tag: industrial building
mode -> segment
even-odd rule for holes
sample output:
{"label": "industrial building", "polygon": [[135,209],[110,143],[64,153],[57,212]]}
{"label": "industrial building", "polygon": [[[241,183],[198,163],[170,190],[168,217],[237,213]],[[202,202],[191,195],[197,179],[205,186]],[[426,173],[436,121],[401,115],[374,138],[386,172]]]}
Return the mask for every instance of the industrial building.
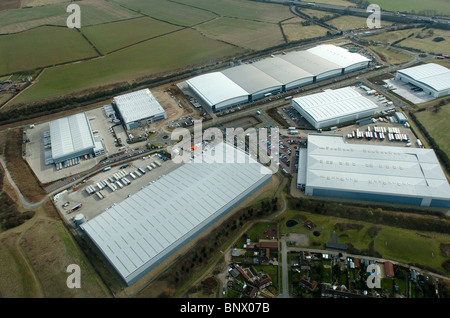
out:
{"label": "industrial building", "polygon": [[190,88],[197,98],[203,102],[208,107],[214,111],[218,111],[240,104],[249,102],[249,93],[222,73],[220,72],[213,72],[192,78],[186,81]]}
{"label": "industrial building", "polygon": [[[255,191],[271,180],[272,176],[270,170],[253,159],[241,150],[225,143],[221,143],[206,150],[198,157],[184,164],[115,205],[80,226],[108,260],[128,285],[132,284],[219,219]],[[235,160],[238,155],[241,160]]]}
{"label": "industrial building", "polygon": [[105,152],[102,141],[94,138],[92,130],[86,112],[77,114],[51,121],[49,124],[50,130],[44,133],[45,164],[50,164],[54,163],[59,167],[75,164],[79,162],[79,158],[86,155],[98,156]]}
{"label": "industrial building", "polygon": [[297,187],[305,189],[305,195],[371,201],[432,207],[450,208],[450,188],[446,177],[433,150],[429,149],[417,148],[367,145],[346,143],[343,136],[320,134],[309,134],[307,150],[300,155],[297,182]]}
{"label": "industrial building", "polygon": [[448,95],[450,94],[450,70],[447,68],[438,64],[431,63],[430,63],[412,67],[397,71],[395,79],[412,85],[416,88],[436,98]]}
{"label": "industrial building", "polygon": [[344,48],[338,46],[327,44],[323,44],[325,45],[320,45],[307,50],[307,52],[311,53],[317,56],[326,60],[334,63],[338,65],[342,68],[342,74],[346,74],[355,71],[369,67],[370,60],[364,56],[357,53],[351,52]]}
{"label": "industrial building", "polygon": [[186,81],[191,92],[211,110],[218,111],[275,94],[287,91],[303,86],[361,69],[369,66],[370,60],[357,53],[352,53],[343,48],[332,45],[322,45],[305,51],[296,51],[281,54],[229,68],[220,72],[216,72],[200,75]]}
{"label": "industrial building", "polygon": [[227,69],[221,72],[235,83],[241,87],[247,92],[248,92],[250,97],[250,101],[253,101],[269,95],[278,93],[282,91],[282,84],[269,75],[263,71],[257,68],[252,64],[244,64]]}
{"label": "industrial building", "polygon": [[140,126],[143,127],[156,121],[165,119],[167,116],[165,111],[158,101],[153,95],[149,89],[143,89],[141,90],[121,95],[113,98],[113,105],[116,109],[122,122],[126,127],[126,129],[132,129]]}
{"label": "industrial building", "polygon": [[374,102],[360,94],[354,87],[346,87],[334,90],[329,89],[319,93],[300,97],[292,99],[292,105],[313,127],[317,129],[334,126],[343,123],[352,121],[371,116],[377,113],[378,107]]}

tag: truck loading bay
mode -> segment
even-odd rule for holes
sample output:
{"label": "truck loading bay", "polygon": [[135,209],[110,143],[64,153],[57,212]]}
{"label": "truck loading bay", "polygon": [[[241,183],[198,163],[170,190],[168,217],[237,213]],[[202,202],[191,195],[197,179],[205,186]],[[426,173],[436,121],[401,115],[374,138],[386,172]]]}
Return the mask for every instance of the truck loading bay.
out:
{"label": "truck loading bay", "polygon": [[[77,214],[82,213],[88,220],[93,218],[107,209],[137,192],[145,186],[150,186],[151,183],[178,167],[179,165],[170,160],[164,161],[157,155],[142,157],[127,164],[114,167],[105,167],[106,171],[101,172],[88,179],[81,185],[74,189],[67,190],[57,197],[55,204],[61,212],[70,222]],[[122,180],[123,176],[130,182],[127,186]],[[106,183],[106,187],[100,188],[98,184],[101,182]],[[95,192],[89,193],[91,188],[95,188]],[[121,175],[118,181],[115,177]],[[145,171],[144,175],[139,168]],[[130,173],[134,175],[133,179]],[[149,171],[148,165],[151,169]]]}

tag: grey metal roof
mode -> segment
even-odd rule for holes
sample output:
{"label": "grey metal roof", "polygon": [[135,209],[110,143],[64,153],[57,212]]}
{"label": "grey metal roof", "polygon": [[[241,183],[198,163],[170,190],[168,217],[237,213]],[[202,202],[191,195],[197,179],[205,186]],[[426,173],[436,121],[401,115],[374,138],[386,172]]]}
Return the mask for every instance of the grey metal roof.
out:
{"label": "grey metal roof", "polygon": [[253,66],[268,74],[277,80],[284,85],[286,85],[299,80],[313,77],[312,74],[277,56],[273,56],[273,57],[260,60],[254,63],[253,62]]}
{"label": "grey metal roof", "polygon": [[316,122],[320,122],[335,118],[337,118],[352,114],[363,112],[370,110],[377,110],[378,106],[373,102],[359,93],[352,87],[346,87],[333,90],[330,89],[320,93],[298,97],[293,100],[293,105],[301,108],[310,115]]}
{"label": "grey metal roof", "polygon": [[391,195],[411,196],[450,199],[450,187],[435,154],[432,149],[369,145],[346,143],[342,135],[308,134],[307,187],[345,190],[357,192],[370,192]]}
{"label": "grey metal roof", "polygon": [[138,121],[147,118],[149,118],[160,115],[165,113],[165,111],[153,95],[149,89],[143,89],[141,90],[121,95],[114,97],[114,102],[116,103],[117,107],[120,112],[125,123],[129,123]]}
{"label": "grey metal roof", "polygon": [[290,52],[285,55],[282,55],[279,57],[315,76],[317,76],[330,71],[342,69],[343,68],[339,65],[323,58],[313,54],[307,51],[298,51],[294,52]]}
{"label": "grey metal roof", "polygon": [[309,52],[313,54],[336,64],[344,68],[350,67],[353,65],[363,62],[368,62],[371,60],[364,56],[357,53],[353,53],[344,48],[337,46],[329,44],[324,44],[312,48],[307,50]]}
{"label": "grey metal roof", "polygon": [[210,107],[224,102],[238,98],[245,100],[248,98],[249,92],[248,92],[226,76],[220,72],[213,72],[194,77],[186,81],[191,89],[195,90],[207,103],[208,101]]}
{"label": "grey metal roof", "polygon": [[270,76],[271,74],[262,71],[251,64],[243,64],[238,66],[232,67],[222,71],[222,73],[244,89],[246,91],[252,94],[269,90],[281,89],[282,83],[281,83]]}
{"label": "grey metal roof", "polygon": [[51,121],[49,124],[50,128],[51,141],[52,157],[55,160],[62,157],[69,156],[70,154],[93,148],[95,147],[94,140],[88,117],[85,112],[77,114]]}
{"label": "grey metal roof", "polygon": [[[242,199],[271,179],[270,170],[255,161],[241,151],[225,143],[221,143],[212,150],[205,150],[200,164],[192,161],[183,165],[114,206],[81,226],[128,284],[133,282],[176,250],[219,217],[230,210]],[[244,164],[234,159],[237,153],[244,159]],[[224,162],[217,162],[221,156]],[[220,155],[221,148],[225,156]]]}
{"label": "grey metal roof", "polygon": [[433,63],[430,63],[400,70],[397,72],[406,75],[417,81],[426,85],[432,88],[437,91],[445,90],[450,88],[450,70],[447,68],[441,65]]}

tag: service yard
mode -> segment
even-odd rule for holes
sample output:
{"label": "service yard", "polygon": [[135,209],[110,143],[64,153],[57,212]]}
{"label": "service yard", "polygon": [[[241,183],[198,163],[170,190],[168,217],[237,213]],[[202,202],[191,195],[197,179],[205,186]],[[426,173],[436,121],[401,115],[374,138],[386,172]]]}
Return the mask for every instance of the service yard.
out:
{"label": "service yard", "polygon": [[[75,191],[72,189],[59,196],[55,204],[60,211],[70,222],[77,213],[82,213],[88,220],[93,218],[115,204],[120,202],[137,192],[146,186],[151,186],[150,183],[165,175],[179,166],[179,165],[170,160],[164,161],[157,155],[152,155],[139,158],[129,163],[129,166],[121,169],[126,164],[114,167],[107,171],[100,172],[85,181],[81,186],[77,187]],[[113,175],[121,171],[126,173],[126,177],[131,183],[126,185],[119,181],[123,187],[119,187]],[[108,187],[99,190],[97,183],[101,181],[111,184],[109,178],[115,181],[114,183],[117,188],[114,192]],[[89,194],[85,189],[93,185],[95,189],[103,195],[103,200],[95,193]],[[161,167],[152,168],[150,172],[146,165],[150,165],[156,161],[160,163]],[[146,173],[139,177],[135,173],[138,168],[142,168]],[[75,211],[71,213],[71,209],[81,203],[81,207]],[[137,177],[134,180],[130,175],[131,172]]]}

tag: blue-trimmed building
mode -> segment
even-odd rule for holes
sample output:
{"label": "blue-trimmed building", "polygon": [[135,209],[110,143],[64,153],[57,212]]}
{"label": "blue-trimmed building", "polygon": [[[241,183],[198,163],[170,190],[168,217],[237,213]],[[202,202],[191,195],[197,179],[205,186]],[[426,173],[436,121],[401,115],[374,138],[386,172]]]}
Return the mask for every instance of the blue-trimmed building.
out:
{"label": "blue-trimmed building", "polygon": [[383,202],[387,203],[413,205],[429,207],[450,208],[450,187],[447,179],[433,150],[418,148],[369,145],[346,143],[343,136],[320,134],[309,134],[308,139],[307,155],[300,156],[297,183],[298,188],[304,188],[306,195],[347,199]]}

